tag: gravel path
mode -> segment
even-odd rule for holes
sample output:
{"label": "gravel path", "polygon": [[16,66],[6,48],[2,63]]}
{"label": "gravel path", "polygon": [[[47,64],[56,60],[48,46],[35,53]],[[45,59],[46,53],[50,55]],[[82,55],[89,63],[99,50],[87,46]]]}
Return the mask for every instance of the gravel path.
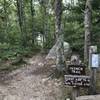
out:
{"label": "gravel path", "polygon": [[15,71],[14,71],[8,75],[7,76],[5,79],[5,81],[0,83],[0,100],[63,100],[61,99],[62,97],[61,84],[62,84],[60,80],[54,79],[52,79],[48,78],[48,73],[50,70],[49,66],[48,68],[44,66],[44,57],[40,55],[36,55],[38,56],[32,56],[34,57],[28,60],[28,64],[23,66],[26,66],[22,68]]}

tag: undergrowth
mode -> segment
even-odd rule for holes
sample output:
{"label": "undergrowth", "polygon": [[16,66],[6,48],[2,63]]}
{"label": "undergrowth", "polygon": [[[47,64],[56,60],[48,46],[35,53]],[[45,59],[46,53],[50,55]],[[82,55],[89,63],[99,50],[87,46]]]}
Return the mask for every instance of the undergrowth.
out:
{"label": "undergrowth", "polygon": [[0,72],[10,72],[19,68],[23,66],[20,65],[24,65],[28,63],[23,59],[26,58],[31,58],[31,57],[41,51],[39,50],[41,49],[34,47],[30,47],[22,48],[18,46],[10,46],[7,44],[3,44],[1,45],[0,43],[0,66],[1,64],[0,68]]}

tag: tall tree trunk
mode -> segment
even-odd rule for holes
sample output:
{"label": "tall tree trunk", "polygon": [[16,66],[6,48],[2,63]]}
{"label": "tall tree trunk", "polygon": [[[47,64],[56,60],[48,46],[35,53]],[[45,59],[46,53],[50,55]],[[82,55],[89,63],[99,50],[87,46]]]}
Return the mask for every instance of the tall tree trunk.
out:
{"label": "tall tree trunk", "polygon": [[46,0],[44,4],[44,14],[45,18],[44,23],[44,32],[46,40],[47,43],[48,39],[48,16],[47,9],[48,1]]}
{"label": "tall tree trunk", "polygon": [[85,10],[84,23],[85,31],[85,35],[84,48],[84,62],[88,63],[86,62],[88,62],[89,52],[89,47],[91,44],[91,31],[92,21],[91,16],[92,18],[92,3],[91,5],[92,1],[93,0],[87,0],[86,3]]}
{"label": "tall tree trunk", "polygon": [[5,17],[4,24],[5,30],[4,31],[5,35],[5,39],[8,43],[7,39],[8,41],[8,34],[7,36],[8,32],[7,30],[8,28],[8,20],[7,7],[7,1],[5,0],[4,1],[3,7],[4,11],[4,19]]}
{"label": "tall tree trunk", "polygon": [[43,24],[43,51],[44,49],[44,44],[47,43],[48,39],[48,15],[47,11],[48,1],[46,0],[41,0],[40,3],[42,12],[41,10],[42,14]]}
{"label": "tall tree trunk", "polygon": [[24,4],[23,0],[17,0],[17,6],[18,14],[19,22],[21,33],[21,42],[22,46],[26,47],[27,43],[26,36],[26,31],[25,18],[24,8]]}
{"label": "tall tree trunk", "polygon": [[57,69],[59,72],[63,72],[65,68],[65,64],[64,53],[63,38],[63,35],[61,29],[61,23],[62,9],[62,0],[55,0],[55,26],[56,30],[55,28],[56,32],[56,38],[58,45],[57,49],[56,50],[57,55],[56,62]]}
{"label": "tall tree trunk", "polygon": [[31,10],[32,22],[32,43],[34,46],[35,42],[35,38],[34,25],[34,15],[35,11],[33,3],[33,0],[30,0]]}

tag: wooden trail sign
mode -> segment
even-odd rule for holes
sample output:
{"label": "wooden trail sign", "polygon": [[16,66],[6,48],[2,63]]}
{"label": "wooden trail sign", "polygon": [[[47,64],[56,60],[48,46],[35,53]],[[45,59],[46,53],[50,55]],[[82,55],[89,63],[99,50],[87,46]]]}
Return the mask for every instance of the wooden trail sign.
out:
{"label": "wooden trail sign", "polygon": [[78,87],[76,86],[81,87],[89,87],[90,85],[90,76],[85,76],[81,75],[83,76],[79,75],[74,75],[76,76],[70,75],[66,75],[64,76],[65,78],[65,85],[73,86],[74,87]]}
{"label": "wooden trail sign", "polygon": [[89,87],[90,85],[90,76],[84,76],[86,75],[85,70],[86,67],[84,67],[86,66],[80,63],[79,55],[73,54],[75,55],[72,55],[70,63],[72,64],[68,65],[68,70],[67,70],[69,75],[64,75],[65,81],[65,85],[68,85],[74,87],[71,89],[73,89],[71,94],[72,94],[71,98],[72,100],[76,100],[76,97],[78,97],[80,93],[80,88],[78,87]]}
{"label": "wooden trail sign", "polygon": [[72,75],[85,75],[86,74],[85,71],[85,67],[86,69],[85,65],[74,65],[70,64],[72,65],[68,65],[68,73]]}

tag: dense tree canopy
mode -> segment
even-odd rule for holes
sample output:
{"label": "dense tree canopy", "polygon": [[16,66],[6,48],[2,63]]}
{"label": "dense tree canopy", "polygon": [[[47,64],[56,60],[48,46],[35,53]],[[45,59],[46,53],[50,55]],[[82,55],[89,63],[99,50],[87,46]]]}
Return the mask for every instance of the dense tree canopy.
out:
{"label": "dense tree canopy", "polygon": [[[19,53],[24,50],[24,51],[36,49],[41,49],[46,50],[51,48],[55,42],[56,38],[55,22],[54,3],[55,0],[0,0],[0,52],[0,58],[1,58],[6,55],[5,52],[7,49],[7,52],[14,52]],[[77,48],[77,49],[82,56],[83,56],[84,44],[84,35],[85,31],[84,26],[84,15],[86,0],[63,0],[62,11],[62,20],[61,24],[62,28],[62,32],[64,35],[64,40],[70,43],[71,47]],[[100,38],[100,27],[99,29],[100,23],[100,1],[98,0],[93,0],[92,3],[92,41],[91,39],[92,44],[97,45],[98,45],[99,50],[100,52],[100,44],[99,46]],[[11,55],[15,55],[12,53],[8,54]]]}

